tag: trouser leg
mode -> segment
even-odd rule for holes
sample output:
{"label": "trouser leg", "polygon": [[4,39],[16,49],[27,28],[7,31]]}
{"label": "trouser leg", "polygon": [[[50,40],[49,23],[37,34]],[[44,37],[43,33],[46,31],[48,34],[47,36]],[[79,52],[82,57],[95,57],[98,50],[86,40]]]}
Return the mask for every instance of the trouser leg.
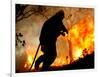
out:
{"label": "trouser leg", "polygon": [[43,62],[42,71],[46,71],[49,70],[50,65],[53,63],[56,58],[56,56],[50,56],[50,54],[47,58],[46,56]]}
{"label": "trouser leg", "polygon": [[36,60],[35,65],[35,70],[38,70],[39,68],[40,63],[44,61],[44,55],[42,55]]}

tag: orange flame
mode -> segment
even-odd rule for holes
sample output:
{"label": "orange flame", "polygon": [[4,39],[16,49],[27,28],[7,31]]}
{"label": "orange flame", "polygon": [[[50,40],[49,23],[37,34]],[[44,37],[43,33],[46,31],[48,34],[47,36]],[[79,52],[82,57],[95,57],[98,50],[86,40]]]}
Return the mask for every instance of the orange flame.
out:
{"label": "orange flame", "polygon": [[[69,30],[69,34],[67,35],[66,33],[66,37],[64,37],[67,41],[68,39],[69,49],[70,49],[69,52],[69,58],[68,56],[67,61],[65,58],[64,60],[62,55],[61,57],[56,59],[56,61],[51,65],[54,66],[60,66],[64,64],[68,64],[72,62],[73,61],[78,60],[76,59],[82,58],[87,54],[91,54],[94,50],[94,24],[93,17],[88,16],[86,17],[80,21],[78,21],[80,22],[76,24],[72,26],[73,27]],[[35,53],[32,53],[36,50],[29,49],[31,50],[27,50],[27,61],[24,66],[24,67],[29,69],[33,61],[33,60]],[[38,53],[40,54],[36,57],[38,58],[42,53]],[[33,66],[32,69],[34,68]]]}
{"label": "orange flame", "polygon": [[83,51],[84,49],[87,50],[87,54],[91,54],[94,50],[94,22],[92,17],[86,16],[88,17],[86,17],[79,22],[79,23],[74,25],[70,30],[68,36],[68,38],[71,43],[72,47],[72,51],[70,52],[72,52],[72,56],[74,60],[77,60],[79,57],[82,58],[84,53]]}

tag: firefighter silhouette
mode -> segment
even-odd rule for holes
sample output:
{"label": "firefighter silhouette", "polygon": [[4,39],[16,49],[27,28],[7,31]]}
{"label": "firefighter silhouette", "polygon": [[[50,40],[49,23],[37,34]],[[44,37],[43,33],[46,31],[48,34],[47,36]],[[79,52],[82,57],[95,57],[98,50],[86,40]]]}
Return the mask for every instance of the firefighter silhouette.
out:
{"label": "firefighter silhouette", "polygon": [[64,34],[65,31],[68,35],[68,31],[64,26],[62,21],[64,17],[64,13],[63,10],[61,10],[58,12],[44,23],[42,28],[39,40],[40,40],[41,49],[44,54],[42,55],[36,60],[35,65],[35,70],[38,70],[39,69],[39,65],[42,63],[43,63],[42,67],[42,71],[47,71],[52,63],[53,63],[56,58],[57,54],[56,49],[56,41],[58,36],[61,35],[65,36],[65,32]]}

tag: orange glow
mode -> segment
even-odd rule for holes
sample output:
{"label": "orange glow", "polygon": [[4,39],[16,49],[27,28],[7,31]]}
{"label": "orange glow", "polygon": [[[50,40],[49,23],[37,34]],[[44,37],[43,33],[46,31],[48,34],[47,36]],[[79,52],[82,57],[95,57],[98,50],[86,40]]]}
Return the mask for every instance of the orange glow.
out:
{"label": "orange glow", "polygon": [[67,36],[70,41],[72,44],[71,43],[72,47],[72,52],[71,50],[72,54],[72,58],[75,60],[77,60],[79,58],[83,58],[83,50],[86,49],[87,50],[87,54],[91,54],[94,50],[94,22],[92,17],[86,16],[88,17],[86,17],[77,24],[74,25],[70,30],[68,36]]}
{"label": "orange glow", "polygon": [[[85,58],[83,57],[87,54],[91,54],[94,50],[94,22],[93,17],[87,16],[85,18],[80,21],[76,24],[72,26],[73,27],[69,30],[69,34],[65,34],[67,35],[63,38],[66,39],[68,42],[70,51],[69,49],[69,55],[67,59],[63,58],[63,56],[57,58],[53,64],[51,65],[54,66],[61,66],[65,64],[70,64],[71,62],[76,60],[80,58]],[[24,67],[29,69],[33,61],[34,56],[36,52],[33,51],[37,51],[30,48],[29,50],[26,50],[27,56],[27,60],[24,66]],[[39,54],[38,54],[36,59],[42,54],[39,49]],[[34,68],[34,64],[33,67],[31,68]]]}
{"label": "orange glow", "polygon": [[31,64],[33,60],[32,56],[29,55],[28,58],[28,62]]}
{"label": "orange glow", "polygon": [[[37,48],[33,48],[29,47],[25,49],[27,50],[25,51],[27,55],[27,61],[25,63],[24,68],[30,69],[31,66],[36,52],[35,53],[36,49]],[[44,54],[39,50],[38,54],[35,60],[41,55]],[[32,69],[34,69],[34,65],[33,63]],[[40,66],[41,68],[41,65]]]}
{"label": "orange glow", "polygon": [[78,48],[77,48],[75,53],[74,54],[74,60],[77,60],[80,56],[81,58],[82,53],[82,49]]}

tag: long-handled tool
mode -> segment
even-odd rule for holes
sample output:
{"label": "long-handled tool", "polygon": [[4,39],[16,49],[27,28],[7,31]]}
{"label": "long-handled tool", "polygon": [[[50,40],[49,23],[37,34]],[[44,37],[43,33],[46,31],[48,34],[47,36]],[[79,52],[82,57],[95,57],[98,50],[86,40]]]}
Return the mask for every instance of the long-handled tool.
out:
{"label": "long-handled tool", "polygon": [[39,50],[40,46],[40,44],[39,44],[35,55],[34,59],[30,68],[29,71],[31,71],[31,69],[34,63]]}

